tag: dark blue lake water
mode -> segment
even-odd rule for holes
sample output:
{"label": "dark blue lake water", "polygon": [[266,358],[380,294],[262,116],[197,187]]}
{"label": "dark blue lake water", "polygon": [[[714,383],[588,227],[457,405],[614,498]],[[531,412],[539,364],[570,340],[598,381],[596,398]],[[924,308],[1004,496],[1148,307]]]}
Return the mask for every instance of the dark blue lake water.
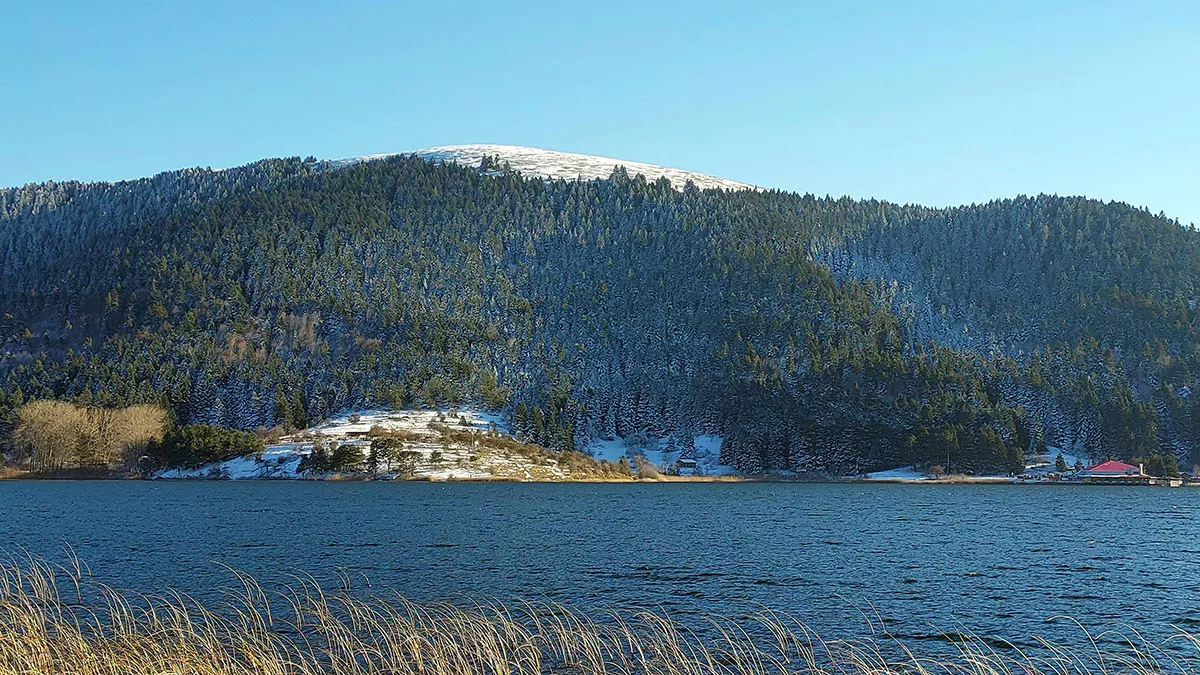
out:
{"label": "dark blue lake water", "polygon": [[68,543],[99,579],[125,589],[155,593],[169,586],[203,597],[234,580],[217,562],[254,574],[269,585],[284,583],[292,573],[306,573],[336,586],[339,570],[377,590],[386,586],[414,599],[527,598],[558,600],[579,607],[656,608],[683,619],[694,613],[742,614],[764,606],[792,613],[823,632],[841,636],[861,635],[871,619],[899,637],[917,640],[960,628],[1021,642],[1030,634],[1074,641],[1081,636],[1069,622],[1048,620],[1066,614],[1094,629],[1128,623],[1154,638],[1200,625],[1200,489],[820,484],[481,484],[254,482],[0,482],[0,547],[63,561],[62,547]]}

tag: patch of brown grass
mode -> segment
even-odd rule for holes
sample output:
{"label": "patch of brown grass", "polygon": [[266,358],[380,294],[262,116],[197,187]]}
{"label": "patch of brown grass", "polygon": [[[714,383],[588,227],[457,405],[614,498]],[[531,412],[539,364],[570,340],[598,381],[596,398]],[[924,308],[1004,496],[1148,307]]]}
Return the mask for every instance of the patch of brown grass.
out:
{"label": "patch of brown grass", "polygon": [[28,477],[30,476],[30,470],[4,466],[0,466],[0,480],[9,479],[18,479]]}
{"label": "patch of brown grass", "polygon": [[[610,614],[594,619],[562,605],[543,603],[483,603],[466,608],[444,603],[416,604],[396,595],[359,598],[328,592],[307,579],[279,594],[268,594],[251,577],[236,575],[240,590],[209,607],[172,591],[160,596],[131,596],[88,582],[84,568],[75,561],[62,568],[31,559],[0,565],[0,674],[65,673],[84,675],[166,674],[229,675],[399,675],[786,675],[1081,675],[1195,673],[1198,661],[1135,639],[1115,651],[1103,651],[1089,635],[1074,648],[1045,643],[1036,658],[1013,649],[1001,654],[982,639],[964,635],[953,657],[929,660],[900,648],[903,659],[888,659],[875,641],[825,641],[790,616],[766,611],[740,622],[709,618],[706,639],[658,613]],[[1194,652],[1197,637],[1181,635]]]}

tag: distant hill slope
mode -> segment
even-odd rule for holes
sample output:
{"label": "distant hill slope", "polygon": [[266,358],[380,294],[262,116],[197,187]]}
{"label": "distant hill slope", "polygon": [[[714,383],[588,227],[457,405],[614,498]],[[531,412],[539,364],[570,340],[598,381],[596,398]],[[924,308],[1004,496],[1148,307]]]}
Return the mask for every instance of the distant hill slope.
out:
{"label": "distant hill slope", "polygon": [[451,162],[470,167],[478,167],[485,157],[495,158],[500,166],[507,164],[509,168],[526,176],[553,179],[575,180],[607,179],[618,166],[624,167],[631,176],[640,174],[650,181],[666,178],[675,189],[683,189],[689,180],[700,189],[744,190],[757,188],[749,184],[699,173],[638,162],[580,154],[509,145],[477,144],[441,146],[411,152],[374,155],[330,161],[333,166],[344,166],[355,163],[394,156],[398,154],[409,154],[433,162]]}
{"label": "distant hill slope", "polygon": [[169,405],[179,419],[243,427],[306,426],[339,410],[472,403],[504,412],[518,436],[555,449],[598,447],[617,437],[682,455],[694,437],[721,437],[720,461],[746,472],[777,470],[846,472],[937,463],[956,471],[1016,469],[1048,443],[1080,456],[1135,458],[1167,454],[1193,462],[1200,442],[1200,344],[1194,295],[1200,272],[1200,234],[1124,204],[1040,195],[948,210],[745,189],[683,190],[666,172],[641,177],[630,167],[603,180],[545,181],[566,172],[598,177],[611,160],[538,154],[445,149],[338,163],[279,158],[224,171],[184,170],[117,184],[45,183],[0,192],[0,426],[23,399],[52,397],[112,403],[155,401]]}

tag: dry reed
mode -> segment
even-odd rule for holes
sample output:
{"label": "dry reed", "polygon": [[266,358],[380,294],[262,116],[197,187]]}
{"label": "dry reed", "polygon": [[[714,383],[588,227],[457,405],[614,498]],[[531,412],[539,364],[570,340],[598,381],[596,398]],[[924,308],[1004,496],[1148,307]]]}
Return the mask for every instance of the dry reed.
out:
{"label": "dry reed", "polygon": [[62,567],[29,556],[0,565],[0,674],[60,673],[76,675],[225,674],[287,675],[326,674],[523,675],[558,673],[573,675],[757,675],[799,673],[807,675],[1091,675],[1198,672],[1195,655],[1198,639],[1182,632],[1170,646],[1136,638],[1104,647],[1081,627],[1081,643],[1067,648],[1042,640],[1034,650],[995,649],[983,638],[964,634],[954,641],[954,654],[927,659],[898,643],[875,638],[858,641],[824,640],[791,616],[768,611],[741,622],[712,617],[701,631],[705,637],[658,613],[589,615],[552,603],[480,603],[468,608],[444,603],[418,604],[397,596],[358,597],[326,591],[310,579],[299,579],[283,593],[268,593],[252,578],[232,572],[240,587],[209,607],[175,591],[156,596],[123,594],[88,580],[88,570],[74,559]]}

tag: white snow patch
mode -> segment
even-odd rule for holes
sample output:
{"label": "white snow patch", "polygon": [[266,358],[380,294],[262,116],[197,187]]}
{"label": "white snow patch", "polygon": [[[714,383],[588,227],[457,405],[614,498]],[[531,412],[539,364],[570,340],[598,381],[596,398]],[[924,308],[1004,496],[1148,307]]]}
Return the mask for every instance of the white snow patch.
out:
{"label": "white snow patch", "polygon": [[[443,424],[453,429],[477,430],[487,432],[493,424],[498,432],[507,433],[507,425],[501,416],[468,408],[457,409],[401,410],[397,411],[379,410],[370,410],[353,413],[345,413],[306,430],[300,434],[319,434],[325,437],[345,437],[351,434],[364,434],[376,427],[391,431],[407,431],[428,434],[431,424]],[[358,421],[351,421],[356,415]]]}
{"label": "white snow patch", "polygon": [[733,475],[737,472],[730,465],[723,465],[719,463],[721,449],[723,442],[723,437],[716,435],[698,435],[693,440],[693,458],[697,461],[698,473],[705,475]]}
{"label": "white snow patch", "polygon": [[731,466],[719,464],[721,445],[723,441],[722,437],[714,435],[703,435],[695,436],[692,441],[692,451],[688,453],[672,449],[671,437],[645,437],[637,436],[592,440],[584,450],[596,459],[616,463],[623,457],[633,466],[635,456],[640,455],[664,472],[680,459],[689,457],[696,461],[696,469],[681,469],[681,475],[707,476],[726,475],[733,475],[737,472]]}
{"label": "white snow patch", "polygon": [[1048,446],[1045,454],[1037,454],[1028,458],[1026,465],[1026,473],[1035,476],[1039,476],[1051,473],[1058,473],[1055,465],[1057,456],[1061,452],[1068,468],[1066,473],[1074,473],[1077,460],[1085,468],[1092,465],[1086,456],[1074,454],[1070,449],[1053,446]]}
{"label": "white snow patch", "polygon": [[906,466],[888,470],[873,472],[866,474],[867,480],[925,480],[931,478],[924,472],[916,469],[912,466]]}
{"label": "white snow patch", "polygon": [[520,146],[487,144],[440,146],[408,152],[378,154],[327,161],[328,165],[339,168],[363,162],[401,155],[412,155],[434,162],[451,162],[467,166],[478,167],[484,156],[495,156],[521,174],[549,179],[582,180],[607,179],[617,166],[623,166],[631,176],[642,174],[648,182],[666,177],[675,189],[682,190],[689,180],[701,189],[754,190],[761,189],[749,184],[700,173],[650,164],[597,156],[540,149]]}
{"label": "white snow patch", "polygon": [[311,444],[295,443],[285,443],[277,445],[267,446],[262,453],[256,456],[243,456],[233,458],[220,462],[187,469],[170,469],[157,473],[156,478],[181,479],[218,478],[236,480],[279,478],[299,478],[297,471],[301,458],[311,452]]}
{"label": "white snow patch", "polygon": [[628,449],[623,439],[619,438],[613,439],[602,439],[594,440],[586,446],[586,451],[598,460],[604,460],[617,464],[622,456],[631,459],[627,455]]}
{"label": "white snow patch", "polygon": [[715,435],[698,435],[693,440],[694,455],[698,462],[703,459],[715,463],[719,460],[721,448],[723,443],[723,437]]}

